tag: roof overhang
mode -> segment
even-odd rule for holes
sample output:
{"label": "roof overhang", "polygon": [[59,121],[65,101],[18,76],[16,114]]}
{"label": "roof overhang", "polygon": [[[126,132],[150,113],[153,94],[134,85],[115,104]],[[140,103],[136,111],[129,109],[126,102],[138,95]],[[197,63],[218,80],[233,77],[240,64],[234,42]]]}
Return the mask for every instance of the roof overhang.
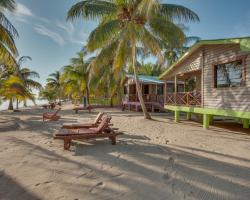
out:
{"label": "roof overhang", "polygon": [[[139,78],[139,82],[143,84],[164,84],[164,81],[160,80],[157,76],[146,76],[140,75],[138,76]],[[126,75],[128,79],[130,79],[134,81],[134,76],[132,75]]]}

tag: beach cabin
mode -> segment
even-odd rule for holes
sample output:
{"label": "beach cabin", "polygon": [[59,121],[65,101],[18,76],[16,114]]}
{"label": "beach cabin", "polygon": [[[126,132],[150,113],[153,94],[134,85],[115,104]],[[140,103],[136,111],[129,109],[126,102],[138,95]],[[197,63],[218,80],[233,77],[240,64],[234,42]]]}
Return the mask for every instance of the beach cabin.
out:
{"label": "beach cabin", "polygon": [[[204,40],[197,43],[193,46],[175,63],[166,70],[160,77],[160,79],[166,82],[170,80],[174,81],[175,85],[174,93],[165,95],[164,102],[164,108],[175,112],[175,122],[179,121],[180,112],[184,112],[187,113],[187,118],[190,119],[192,113],[203,115],[203,127],[208,128],[210,123],[213,121],[213,116],[232,117],[239,119],[243,124],[243,128],[249,128],[250,110],[250,37],[248,38],[241,38],[210,40]],[[185,82],[184,92],[179,93],[177,82],[181,80]]]}
{"label": "beach cabin", "polygon": [[[155,76],[151,76],[139,75],[139,82],[142,89],[142,92],[145,103],[148,110],[153,112],[158,111],[164,111],[164,94],[169,93],[173,93],[174,91],[174,81],[169,81],[165,82],[159,79],[159,77]],[[124,109],[139,111],[141,110],[141,108],[136,88],[135,80],[133,75],[127,75],[124,87],[124,91],[123,106]],[[180,92],[185,90],[184,89],[184,82],[180,82],[179,84],[178,82],[178,88]]]}

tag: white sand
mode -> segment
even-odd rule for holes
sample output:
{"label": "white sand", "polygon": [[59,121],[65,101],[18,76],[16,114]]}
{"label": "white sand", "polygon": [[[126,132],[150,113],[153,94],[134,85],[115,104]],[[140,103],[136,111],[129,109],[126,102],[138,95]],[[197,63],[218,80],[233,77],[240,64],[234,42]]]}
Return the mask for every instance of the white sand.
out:
{"label": "white sand", "polygon": [[44,199],[48,200],[61,199],[73,200],[78,199],[88,200],[95,199],[106,200],[110,199],[119,200],[152,200],[207,199],[250,200],[250,131],[242,129],[240,125],[233,124],[226,126],[216,124],[209,130],[203,130],[201,124],[193,122],[184,121],[179,124],[174,123],[168,114],[154,114],[153,121],[144,120],[140,113],[124,112],[115,109],[106,111],[113,116],[112,120],[115,126],[125,133],[119,140],[116,146],[112,146],[108,140],[102,140],[78,143],[71,147],[71,151],[64,151],[62,141],[52,139],[52,135],[62,124],[93,119],[97,112],[90,114],[83,112],[76,114],[65,107],[62,112],[63,118],[58,122],[42,122],[41,116],[43,109],[24,110],[20,113],[0,112],[0,200],[15,200]]}

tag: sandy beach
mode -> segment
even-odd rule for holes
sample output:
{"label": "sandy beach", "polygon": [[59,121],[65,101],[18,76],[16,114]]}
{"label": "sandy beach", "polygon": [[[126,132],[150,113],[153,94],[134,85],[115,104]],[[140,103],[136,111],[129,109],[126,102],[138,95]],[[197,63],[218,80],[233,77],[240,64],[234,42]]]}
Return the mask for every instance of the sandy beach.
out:
{"label": "sandy beach", "polygon": [[123,111],[116,109],[103,110],[113,117],[112,122],[124,135],[119,137],[117,145],[112,146],[108,140],[87,141],[83,143],[75,142],[70,151],[64,151],[62,140],[53,140],[52,135],[64,123],[87,121],[92,121],[100,110],[96,110],[90,114],[86,112],[74,113],[69,106],[64,106],[61,113],[62,119],[57,122],[43,122],[41,116],[44,110],[40,108],[24,109],[18,113],[13,113],[6,111],[0,111],[0,200],[31,200],[35,199],[58,200],[90,200],[94,199],[135,200],[171,199],[176,200],[184,199],[215,200],[219,199],[236,200],[249,200],[250,196],[250,131],[242,129],[241,125],[226,123],[217,123],[208,130],[202,129],[202,125],[195,122],[183,121],[178,124],[173,121],[173,116],[168,113],[159,113],[153,114],[153,121],[144,120],[141,113]]}

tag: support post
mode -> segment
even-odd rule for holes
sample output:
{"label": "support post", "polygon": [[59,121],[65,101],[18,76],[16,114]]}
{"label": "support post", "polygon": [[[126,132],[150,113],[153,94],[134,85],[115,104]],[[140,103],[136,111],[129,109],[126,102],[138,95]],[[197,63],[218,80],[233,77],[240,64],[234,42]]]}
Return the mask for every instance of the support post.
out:
{"label": "support post", "polygon": [[128,83],[127,88],[127,99],[129,103],[130,100],[130,85]]}
{"label": "support post", "polygon": [[[142,84],[140,84],[141,89],[142,93],[142,96],[145,102],[144,93],[144,89]],[[136,100],[139,101],[139,100],[140,99]],[[138,99],[138,94],[137,97]]]}
{"label": "support post", "polygon": [[155,84],[155,94],[156,96],[155,101],[158,102],[158,86],[159,85]]}
{"label": "support post", "polygon": [[203,114],[203,127],[204,129],[208,129],[209,128],[210,120],[210,115],[208,114]]}
{"label": "support post", "polygon": [[175,105],[177,105],[177,75],[175,75],[174,85],[175,83],[174,87],[175,101]]}
{"label": "support post", "polygon": [[187,120],[191,120],[191,112],[187,112]]}
{"label": "support post", "polygon": [[176,110],[175,111],[175,122],[179,122],[180,120],[180,111]]}
{"label": "support post", "polygon": [[213,120],[213,115],[210,115],[209,119],[210,123],[209,121],[210,125],[213,125],[214,121]]}
{"label": "support post", "polygon": [[248,129],[249,127],[249,119],[244,119],[242,120],[243,124],[243,128],[244,128]]}
{"label": "support post", "polygon": [[167,92],[167,83],[165,81],[163,94],[164,96],[164,106],[166,104],[166,100],[167,96],[166,98]]}

